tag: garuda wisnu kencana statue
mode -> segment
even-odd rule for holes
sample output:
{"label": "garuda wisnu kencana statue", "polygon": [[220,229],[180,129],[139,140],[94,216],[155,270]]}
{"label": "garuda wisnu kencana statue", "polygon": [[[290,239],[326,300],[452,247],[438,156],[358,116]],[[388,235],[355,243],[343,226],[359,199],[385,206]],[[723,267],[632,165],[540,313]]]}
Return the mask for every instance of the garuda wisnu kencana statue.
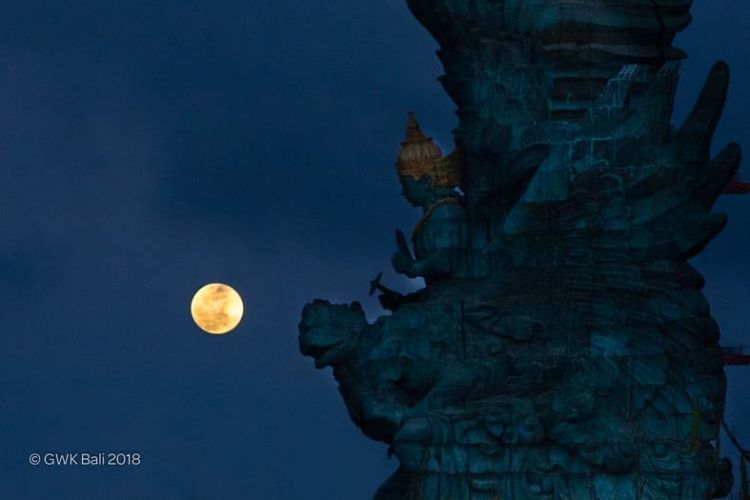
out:
{"label": "garuda wisnu kencana statue", "polygon": [[726,97],[729,73],[725,63],[714,65],[691,114],[679,128],[669,126],[682,52],[670,45],[676,33],[689,23],[690,0],[407,0],[413,13],[438,41],[445,74],[440,80],[459,109],[454,151],[444,156],[410,114],[396,165],[406,199],[424,213],[410,236],[398,231],[392,263],[397,272],[424,279],[425,288],[403,295],[374,282],[389,313],[369,324],[359,304],[337,305],[319,299],[305,306],[300,325],[300,349],[321,367],[331,366],[352,419],[368,437],[387,443],[401,465],[374,495],[379,499],[707,499],[727,495],[732,483],[730,462],[719,455],[718,434],[724,407],[725,383],[718,327],[701,292],[703,277],[687,263],[723,228],[726,218],[710,209],[739,166],[740,149],[732,143],[711,159],[710,143]]}

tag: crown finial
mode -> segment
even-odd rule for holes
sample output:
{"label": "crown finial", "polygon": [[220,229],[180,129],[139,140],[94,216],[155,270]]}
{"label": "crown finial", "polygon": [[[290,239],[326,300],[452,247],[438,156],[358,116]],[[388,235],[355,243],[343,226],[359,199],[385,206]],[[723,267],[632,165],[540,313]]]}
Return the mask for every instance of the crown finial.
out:
{"label": "crown finial", "polygon": [[462,164],[461,159],[457,152],[452,153],[444,158],[438,145],[423,133],[413,112],[408,112],[405,137],[398,152],[396,165],[399,177],[411,176],[415,181],[429,175],[433,188],[457,186],[461,184],[462,175]]}
{"label": "crown finial", "polygon": [[442,157],[442,153],[440,149],[432,140],[423,133],[417,121],[413,112],[407,114],[407,122],[405,136],[397,155],[397,168],[399,176],[410,176],[417,180],[427,175],[433,175],[434,161]]}
{"label": "crown finial", "polygon": [[402,145],[412,144],[424,142],[431,142],[431,139],[425,136],[421,129],[419,124],[417,121],[413,112],[408,112],[407,119],[406,132],[404,141]]}

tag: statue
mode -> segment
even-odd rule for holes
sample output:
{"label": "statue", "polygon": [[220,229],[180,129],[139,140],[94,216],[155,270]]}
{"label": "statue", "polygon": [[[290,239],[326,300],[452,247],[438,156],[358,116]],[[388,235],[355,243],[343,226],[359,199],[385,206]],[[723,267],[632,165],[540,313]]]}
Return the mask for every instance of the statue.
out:
{"label": "statue", "polygon": [[305,306],[300,325],[300,348],[319,368],[331,366],[352,420],[368,437],[386,443],[401,465],[374,495],[378,499],[704,499],[725,496],[732,487],[731,464],[718,453],[718,432],[724,409],[725,384],[718,327],[701,292],[703,277],[687,263],[724,227],[726,216],[710,212],[712,205],[739,167],[740,149],[732,143],[714,158],[708,157],[712,136],[724,105],[730,71],[724,63],[714,65],[692,113],[678,130],[669,125],[682,52],[670,45],[675,34],[688,25],[690,0],[519,0],[491,1],[407,0],[411,10],[441,44],[439,55],[447,72],[440,80],[459,108],[455,152],[445,157],[410,115],[396,163],[405,198],[424,213],[412,234],[413,251],[400,231],[392,262],[396,272],[425,279],[425,288],[406,296],[382,286],[379,276],[370,284],[390,313],[369,324],[359,304],[337,305],[319,299]]}
{"label": "statue", "polygon": [[398,251],[391,259],[395,270],[412,278],[423,277],[427,282],[449,276],[465,276],[467,261],[465,211],[463,207],[463,198],[456,189],[461,183],[462,166],[459,153],[455,152],[443,159],[438,146],[423,134],[414,116],[411,112],[408,117],[406,137],[398,154],[397,168],[402,187],[402,193],[411,205],[422,208],[423,214],[412,233],[415,254],[413,258],[402,232],[397,229],[396,238]]}

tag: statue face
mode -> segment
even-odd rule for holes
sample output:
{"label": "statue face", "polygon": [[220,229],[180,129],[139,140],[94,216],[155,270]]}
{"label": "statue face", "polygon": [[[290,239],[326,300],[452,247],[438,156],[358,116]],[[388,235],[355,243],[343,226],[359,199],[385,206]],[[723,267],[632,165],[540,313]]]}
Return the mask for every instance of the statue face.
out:
{"label": "statue face", "polygon": [[337,364],[350,353],[363,333],[367,325],[364,313],[359,304],[355,302],[350,305],[334,305],[327,301],[317,300],[312,303],[306,305],[303,311],[302,320],[299,326],[300,334],[299,340],[301,352],[305,355],[313,357],[318,368]]}
{"label": "statue face", "polygon": [[431,179],[428,175],[417,180],[410,176],[399,177],[402,185],[402,194],[410,204],[416,207],[428,205],[434,198],[434,192],[431,186]]}

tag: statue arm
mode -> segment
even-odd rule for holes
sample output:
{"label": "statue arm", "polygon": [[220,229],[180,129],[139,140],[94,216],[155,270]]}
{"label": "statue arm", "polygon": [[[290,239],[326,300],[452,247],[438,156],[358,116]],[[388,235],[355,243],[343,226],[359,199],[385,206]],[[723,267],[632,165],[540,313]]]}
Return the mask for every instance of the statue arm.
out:
{"label": "statue arm", "polygon": [[449,275],[455,270],[456,252],[463,249],[465,238],[463,234],[465,227],[464,221],[465,213],[462,207],[458,203],[452,202],[446,202],[435,206],[415,228],[414,240],[418,243],[422,242],[421,251],[419,246],[415,248],[416,256],[412,256],[405,238],[401,231],[397,231],[396,236],[398,252],[392,257],[392,263],[395,270],[412,278],[416,277],[435,278]]}

